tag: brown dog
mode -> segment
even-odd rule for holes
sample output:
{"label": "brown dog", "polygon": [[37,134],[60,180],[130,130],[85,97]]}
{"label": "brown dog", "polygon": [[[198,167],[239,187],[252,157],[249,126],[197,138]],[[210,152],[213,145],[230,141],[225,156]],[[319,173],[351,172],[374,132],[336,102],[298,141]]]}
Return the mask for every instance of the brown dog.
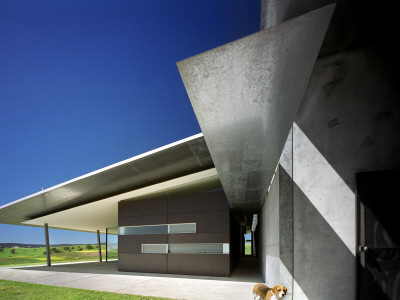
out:
{"label": "brown dog", "polygon": [[272,288],[270,288],[264,284],[260,283],[255,284],[255,285],[253,289],[253,295],[255,300],[258,297],[263,300],[280,300],[285,296],[287,292],[287,288],[285,286],[281,285],[276,285]]}

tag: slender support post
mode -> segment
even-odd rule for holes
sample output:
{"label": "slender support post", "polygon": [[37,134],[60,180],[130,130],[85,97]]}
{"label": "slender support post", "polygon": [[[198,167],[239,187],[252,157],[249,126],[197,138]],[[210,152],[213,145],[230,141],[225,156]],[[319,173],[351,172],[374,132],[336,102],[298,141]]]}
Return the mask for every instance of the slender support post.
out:
{"label": "slender support post", "polygon": [[241,228],[240,233],[241,237],[240,235],[241,248],[240,250],[241,254],[241,258],[245,256],[245,246],[246,240],[244,236],[246,233],[246,229],[242,227]]}
{"label": "slender support post", "polygon": [[102,262],[102,256],[101,249],[100,234],[99,230],[97,230],[98,247],[99,253],[99,262]]}
{"label": "slender support post", "polygon": [[252,243],[251,241],[252,249],[252,256],[256,256],[256,248],[255,244],[254,231],[251,231],[251,237]]}
{"label": "slender support post", "polygon": [[252,256],[256,256],[256,252],[255,237],[255,232],[258,222],[258,216],[257,214],[253,214],[252,226],[251,229],[252,247]]}
{"label": "slender support post", "polygon": [[45,233],[46,249],[47,262],[47,266],[51,267],[50,247],[49,240],[48,225],[46,222],[44,225]]}
{"label": "slender support post", "polygon": [[106,263],[108,260],[108,228],[106,228],[106,250],[105,248],[106,252]]}

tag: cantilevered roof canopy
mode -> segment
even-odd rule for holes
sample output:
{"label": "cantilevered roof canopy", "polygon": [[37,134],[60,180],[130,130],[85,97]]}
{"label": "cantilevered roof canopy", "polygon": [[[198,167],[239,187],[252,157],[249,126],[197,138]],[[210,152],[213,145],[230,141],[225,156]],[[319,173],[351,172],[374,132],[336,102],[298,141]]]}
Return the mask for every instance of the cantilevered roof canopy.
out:
{"label": "cantilevered roof canopy", "polygon": [[98,229],[101,233],[105,233],[107,227],[115,231],[110,233],[117,233],[113,227],[118,226],[118,202],[125,200],[146,199],[168,194],[196,193],[222,187],[218,175],[215,168],[184,176],[142,188],[83,205],[78,206],[23,222],[24,225],[41,226],[46,223],[53,228],[94,232]]}
{"label": "cantilevered roof canopy", "polygon": [[183,81],[213,159],[231,208],[234,213],[257,213],[261,208],[285,142],[298,109],[331,18],[336,5],[330,5],[285,22],[279,25],[259,32],[177,63]]}
{"label": "cantilevered roof canopy", "polygon": [[259,211],[263,203],[288,133],[292,124],[334,10],[333,4],[262,31],[180,62],[178,67],[196,115],[205,137],[199,134],[96,171],[13,202],[0,208],[0,223],[40,226],[47,222],[50,227],[91,231],[100,230],[117,225],[117,203],[122,200],[187,190],[203,191],[222,185],[234,214],[251,214]]}
{"label": "cantilevered roof canopy", "polygon": [[[148,152],[74,179],[34,194],[0,207],[0,222],[9,224],[42,226],[48,222],[50,227],[90,231],[118,225],[109,218],[117,218],[117,214],[104,220],[103,225],[99,228],[102,219],[107,211],[101,210],[115,206],[118,201],[144,195],[161,193],[166,190],[178,190],[188,188],[189,184],[193,189],[202,179],[206,182],[205,186],[213,188],[218,187],[219,181],[215,171],[209,170],[215,168],[202,133]],[[90,223],[89,219],[97,220]],[[71,223],[65,221],[70,218]],[[53,222],[59,218],[59,222]]]}

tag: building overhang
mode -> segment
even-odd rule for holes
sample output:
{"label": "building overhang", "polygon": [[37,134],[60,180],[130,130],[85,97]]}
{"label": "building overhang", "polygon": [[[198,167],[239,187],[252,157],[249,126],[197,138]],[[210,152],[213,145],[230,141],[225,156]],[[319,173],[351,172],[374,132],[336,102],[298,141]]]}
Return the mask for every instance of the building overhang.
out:
{"label": "building overhang", "polygon": [[239,215],[258,213],[264,201],[286,139],[298,109],[335,6],[331,5],[290,20],[275,27],[264,30],[217,48],[179,62],[178,67],[203,134],[199,134],[148,152],[55,186],[0,207],[0,222],[19,225],[42,226],[46,223],[51,227],[87,231],[95,231],[117,226],[117,205],[119,201],[159,195],[163,193],[198,192],[223,187],[233,213]]}
{"label": "building overhang", "polygon": [[177,63],[180,73],[217,170],[233,213],[238,214],[248,214],[257,213],[261,210],[282,151],[311,74],[333,12],[336,5],[330,5],[292,19],[272,28],[266,29]]}
{"label": "building overhang", "polygon": [[218,175],[215,168],[184,176],[121,194],[93,202],[57,212],[23,222],[24,225],[37,226],[43,226],[46,222],[49,227],[53,228],[94,232],[98,230],[102,233],[106,233],[106,228],[112,229],[112,233],[116,233],[115,229],[118,225],[118,202],[125,200],[131,200],[151,198],[166,195],[186,193],[196,193],[214,189],[221,187]]}
{"label": "building overhang", "polygon": [[50,227],[86,231],[93,231],[100,230],[104,232],[107,227],[117,226],[117,213],[116,208],[118,201],[151,195],[155,196],[167,192],[179,193],[192,189],[199,191],[221,187],[219,179],[202,133],[193,136],[134,157],[90,173],[36,193],[0,207],[0,222],[8,224],[38,226],[48,223]]}

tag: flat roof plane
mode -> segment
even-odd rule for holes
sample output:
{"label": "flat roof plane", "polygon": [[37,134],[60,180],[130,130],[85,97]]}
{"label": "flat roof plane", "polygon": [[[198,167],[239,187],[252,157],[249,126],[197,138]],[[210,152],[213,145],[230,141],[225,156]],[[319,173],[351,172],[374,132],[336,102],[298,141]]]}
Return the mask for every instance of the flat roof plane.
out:
{"label": "flat roof plane", "polygon": [[0,223],[20,225],[27,225],[27,221],[104,199],[174,179],[214,168],[212,159],[202,133],[195,135],[120,162],[87,174],[68,181],[20,199],[0,207]]}

